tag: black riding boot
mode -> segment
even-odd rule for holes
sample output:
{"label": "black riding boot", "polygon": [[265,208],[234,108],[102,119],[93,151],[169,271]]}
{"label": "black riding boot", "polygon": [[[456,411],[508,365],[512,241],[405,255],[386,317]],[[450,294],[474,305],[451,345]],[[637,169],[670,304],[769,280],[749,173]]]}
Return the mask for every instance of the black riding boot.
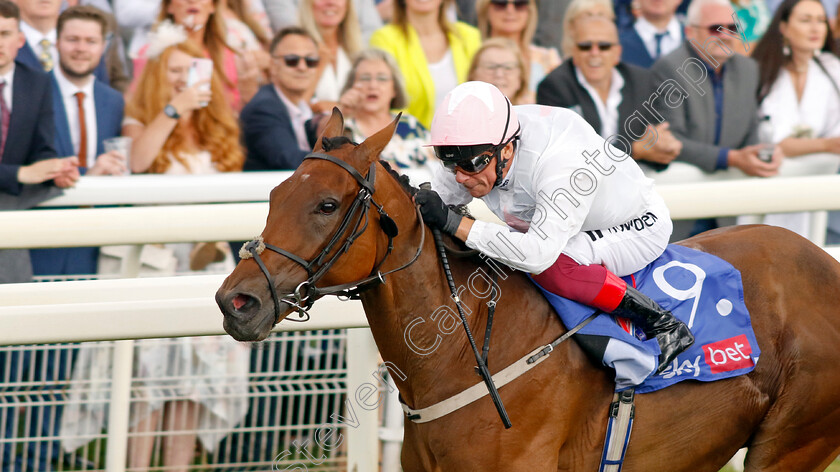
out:
{"label": "black riding boot", "polygon": [[656,338],[661,349],[660,362],[655,373],[660,374],[678,355],[694,343],[694,338],[686,324],[674,317],[670,311],[664,309],[655,301],[632,287],[628,285],[625,294],[618,307],[612,314],[627,318],[640,325],[647,336]]}

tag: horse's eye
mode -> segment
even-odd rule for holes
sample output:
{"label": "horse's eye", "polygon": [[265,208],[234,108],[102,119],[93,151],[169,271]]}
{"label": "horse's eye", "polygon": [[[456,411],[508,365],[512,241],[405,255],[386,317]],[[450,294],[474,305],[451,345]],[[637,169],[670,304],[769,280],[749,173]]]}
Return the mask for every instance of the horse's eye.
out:
{"label": "horse's eye", "polygon": [[337,210],[338,206],[335,202],[328,201],[326,202],[322,202],[319,207],[318,211],[323,214],[328,215],[333,213]]}

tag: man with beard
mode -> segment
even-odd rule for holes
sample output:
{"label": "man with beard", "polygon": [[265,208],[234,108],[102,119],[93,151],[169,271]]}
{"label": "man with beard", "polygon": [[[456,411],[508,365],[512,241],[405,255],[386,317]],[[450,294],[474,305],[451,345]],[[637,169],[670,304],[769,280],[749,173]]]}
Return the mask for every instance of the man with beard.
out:
{"label": "man with beard", "polygon": [[[58,18],[57,33],[58,66],[50,73],[52,80],[52,101],[55,125],[54,146],[59,156],[78,156],[80,173],[87,175],[122,175],[126,173],[127,163],[124,156],[115,151],[105,153],[103,141],[120,135],[123,116],[124,102],[121,94],[93,76],[104,50],[107,20],[100,10],[89,6],[77,6],[66,9]],[[88,275],[96,273],[98,254],[98,248],[63,248],[31,250],[34,275]]]}
{"label": "man with beard", "polygon": [[629,154],[636,160],[657,169],[667,166],[679,153],[683,145],[671,133],[667,122],[660,122],[644,108],[644,102],[650,99],[655,87],[653,74],[649,70],[621,62],[622,48],[618,41],[618,33],[615,24],[609,19],[595,16],[577,19],[574,30],[572,50],[567,52],[571,57],[547,76],[540,84],[537,91],[537,103],[575,109],[602,137]]}
{"label": "man with beard", "polygon": [[[12,0],[19,6],[21,18],[21,29],[27,41],[20,49],[16,60],[32,68],[40,68],[46,72],[50,72],[57,64],[57,21],[61,8],[62,0]],[[107,71],[104,61],[97,64],[95,74],[98,79],[107,83],[108,79]]]}

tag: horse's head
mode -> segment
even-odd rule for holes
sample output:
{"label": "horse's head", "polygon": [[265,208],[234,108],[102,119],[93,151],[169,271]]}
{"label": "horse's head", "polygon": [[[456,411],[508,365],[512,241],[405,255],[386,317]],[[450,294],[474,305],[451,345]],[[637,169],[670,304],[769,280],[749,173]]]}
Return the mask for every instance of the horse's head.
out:
{"label": "horse's head", "polygon": [[244,258],[216,293],[216,300],[224,316],[224,329],[239,341],[264,340],[274,325],[296,310],[303,314],[318,297],[331,292],[324,287],[332,287],[334,292],[375,275],[390,252],[389,247],[397,233],[396,219],[414,218],[415,210],[410,198],[377,162],[379,154],[389,141],[396,127],[397,120],[357,146],[343,136],[343,116],[335,109],[313,151],[289,178],[271,191],[267,223],[260,237],[245,245],[239,254]]}

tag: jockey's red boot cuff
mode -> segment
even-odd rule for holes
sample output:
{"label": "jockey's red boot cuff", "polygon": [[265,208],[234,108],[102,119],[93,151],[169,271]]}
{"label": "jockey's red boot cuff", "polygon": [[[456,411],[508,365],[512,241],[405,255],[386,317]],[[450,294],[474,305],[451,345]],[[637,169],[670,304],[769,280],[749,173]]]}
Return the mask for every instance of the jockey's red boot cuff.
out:
{"label": "jockey's red boot cuff", "polygon": [[590,305],[607,313],[611,313],[617,309],[623,298],[626,292],[627,286],[623,280],[611,272],[606,270],[606,277],[603,285],[599,292],[590,304]]}

